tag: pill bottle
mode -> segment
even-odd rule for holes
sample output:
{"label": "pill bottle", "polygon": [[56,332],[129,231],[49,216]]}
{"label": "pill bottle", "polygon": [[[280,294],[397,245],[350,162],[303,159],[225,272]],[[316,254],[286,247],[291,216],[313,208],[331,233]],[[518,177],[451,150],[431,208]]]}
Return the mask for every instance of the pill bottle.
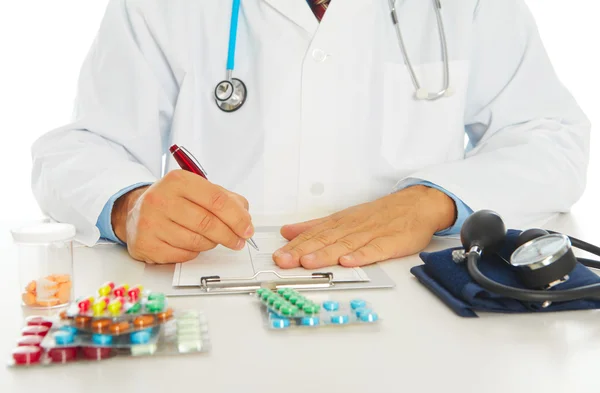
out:
{"label": "pill bottle", "polygon": [[76,231],[75,226],[68,224],[47,222],[11,230],[12,236],[17,248],[17,259],[19,274],[20,295],[22,306],[37,309],[46,309],[57,308],[67,305],[72,301],[73,287],[73,241]]}

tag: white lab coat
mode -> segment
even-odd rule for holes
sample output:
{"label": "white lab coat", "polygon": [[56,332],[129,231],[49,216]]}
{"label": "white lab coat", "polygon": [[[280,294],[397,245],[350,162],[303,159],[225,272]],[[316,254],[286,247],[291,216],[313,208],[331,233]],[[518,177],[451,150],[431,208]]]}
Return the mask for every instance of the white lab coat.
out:
{"label": "white lab coat", "polygon": [[[79,239],[90,246],[99,239],[95,223],[106,201],[119,190],[137,182],[154,181],[178,166],[169,154],[163,169],[163,156],[172,142],[189,148],[206,169],[210,180],[248,198],[252,215],[315,217],[384,196],[414,178],[430,181],[457,195],[474,210],[490,208],[503,215],[508,227],[517,227],[553,213],[567,211],[584,191],[588,161],[590,123],[552,70],[531,15],[522,0],[479,0],[441,1],[450,58],[450,79],[455,95],[433,102],[417,101],[392,24],[387,0],[333,0],[320,25],[304,0],[241,0],[235,73],[248,87],[248,102],[235,113],[223,113],[212,99],[215,86],[225,76],[231,1],[193,0],[112,0],[81,72],[74,121],[41,137],[33,146],[33,189],[42,209],[54,219],[77,225]],[[441,90],[443,73],[435,13],[431,0],[398,0],[399,19],[410,59],[422,85],[432,91]],[[465,153],[465,134],[474,148]]]}

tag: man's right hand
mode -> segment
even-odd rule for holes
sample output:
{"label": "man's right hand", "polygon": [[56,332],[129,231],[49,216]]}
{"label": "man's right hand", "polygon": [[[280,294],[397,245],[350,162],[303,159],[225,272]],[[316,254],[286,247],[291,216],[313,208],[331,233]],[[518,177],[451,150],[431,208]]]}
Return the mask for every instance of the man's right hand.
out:
{"label": "man's right hand", "polygon": [[122,196],[115,202],[111,217],[113,229],[117,237],[127,244],[128,251],[133,258],[150,263],[172,263],[189,261],[197,256],[200,252],[212,249],[219,244],[234,250],[240,250],[245,247],[246,239],[250,238],[254,232],[246,199],[206,180],[200,176],[183,170],[175,170],[166,174],[162,179],[150,186],[136,189]]}

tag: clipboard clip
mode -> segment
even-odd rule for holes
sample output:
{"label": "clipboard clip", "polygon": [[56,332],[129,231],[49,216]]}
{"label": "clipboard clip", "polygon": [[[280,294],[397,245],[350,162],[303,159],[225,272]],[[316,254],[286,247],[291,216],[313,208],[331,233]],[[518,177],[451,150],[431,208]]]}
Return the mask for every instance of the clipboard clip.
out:
{"label": "clipboard clip", "polygon": [[[200,280],[200,286],[203,291],[208,292],[253,292],[260,288],[268,288],[272,290],[280,288],[309,289],[327,288],[334,285],[333,278],[333,273],[327,272],[326,273],[316,272],[309,275],[289,275],[283,276],[275,271],[260,271],[251,277],[239,278],[222,278],[219,276],[203,276]],[[273,274],[279,278],[278,280],[260,281],[255,280],[258,276],[264,274]]]}

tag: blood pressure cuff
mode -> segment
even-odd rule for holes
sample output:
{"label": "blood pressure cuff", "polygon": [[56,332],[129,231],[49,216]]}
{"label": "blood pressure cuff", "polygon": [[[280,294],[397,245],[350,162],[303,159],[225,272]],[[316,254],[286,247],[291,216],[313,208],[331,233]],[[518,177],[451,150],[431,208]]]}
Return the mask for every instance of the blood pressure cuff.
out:
{"label": "blood pressure cuff", "polygon": [[[463,248],[452,248],[436,252],[421,252],[420,257],[425,264],[411,268],[411,273],[426,287],[438,297],[459,316],[466,317],[477,317],[476,311],[484,312],[507,313],[545,312],[592,309],[600,308],[600,300],[578,300],[563,302],[556,302],[547,307],[543,308],[541,303],[532,303],[515,300],[489,292],[474,281],[468,273],[466,261],[461,263],[453,262],[452,251]],[[482,273],[491,279],[503,284],[519,288],[526,289],[520,280],[514,267],[506,263],[516,248],[516,241],[521,231],[508,230],[504,244],[497,254],[483,256],[478,266]],[[567,281],[556,286],[548,291],[563,290],[599,283],[600,279],[596,274],[579,262],[574,270],[570,273]]]}

